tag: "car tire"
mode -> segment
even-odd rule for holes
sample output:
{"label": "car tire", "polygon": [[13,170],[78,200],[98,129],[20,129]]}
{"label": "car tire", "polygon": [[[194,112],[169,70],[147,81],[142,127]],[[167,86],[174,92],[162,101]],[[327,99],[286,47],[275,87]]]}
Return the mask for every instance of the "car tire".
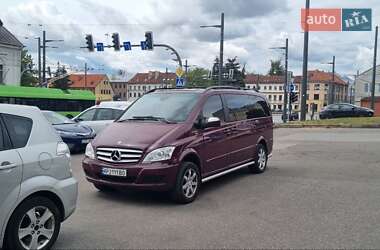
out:
{"label": "car tire", "polygon": [[373,117],[374,113],[372,112],[370,112],[366,115],[369,117]]}
{"label": "car tire", "polygon": [[112,187],[100,184],[93,184],[96,189],[101,192],[109,192],[113,191],[113,188]]}
{"label": "car tire", "polygon": [[20,250],[40,248],[42,250],[50,249],[55,242],[59,234],[62,215],[55,203],[46,197],[38,196],[26,200],[19,205],[13,213],[8,223],[4,241],[5,249]]}
{"label": "car tire", "polygon": [[266,147],[262,144],[260,142],[257,147],[255,159],[255,163],[249,166],[249,170],[253,173],[258,174],[264,173],[267,167],[268,155]]}
{"label": "car tire", "polygon": [[191,162],[183,162],[181,165],[177,175],[175,186],[171,193],[171,196],[174,201],[178,203],[185,204],[193,202],[196,198],[199,192],[201,184],[201,177],[198,166]]}

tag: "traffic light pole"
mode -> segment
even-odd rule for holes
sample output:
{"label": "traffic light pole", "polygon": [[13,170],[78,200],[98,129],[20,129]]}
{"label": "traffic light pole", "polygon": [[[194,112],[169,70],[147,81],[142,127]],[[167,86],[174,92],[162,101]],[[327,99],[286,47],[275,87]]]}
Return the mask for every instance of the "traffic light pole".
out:
{"label": "traffic light pole", "polygon": [[[288,38],[286,38],[285,51],[285,80],[283,89],[284,95],[283,113],[283,122],[286,123],[287,121],[287,112],[288,94]],[[289,109],[289,113],[291,109],[291,107],[290,106]],[[290,117],[290,114],[289,115]]]}
{"label": "traffic light pole", "polygon": [[38,39],[38,80],[40,86],[41,84],[41,39],[40,37],[36,38]]}
{"label": "traffic light pole", "polygon": [[222,79],[223,61],[223,56],[224,38],[224,13],[221,13],[221,27],[220,25],[221,30],[220,47],[220,53],[219,66],[218,79],[218,83],[219,85],[223,85],[222,83]]}

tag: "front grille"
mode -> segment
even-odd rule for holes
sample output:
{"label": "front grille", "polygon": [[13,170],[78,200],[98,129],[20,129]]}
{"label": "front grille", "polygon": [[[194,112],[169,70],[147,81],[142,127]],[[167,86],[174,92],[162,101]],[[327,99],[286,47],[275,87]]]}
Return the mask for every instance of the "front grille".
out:
{"label": "front grille", "polygon": [[96,150],[97,159],[108,162],[115,163],[135,163],[139,162],[139,161],[142,156],[143,151],[141,150],[136,149],[116,148],[103,148],[101,147]]}

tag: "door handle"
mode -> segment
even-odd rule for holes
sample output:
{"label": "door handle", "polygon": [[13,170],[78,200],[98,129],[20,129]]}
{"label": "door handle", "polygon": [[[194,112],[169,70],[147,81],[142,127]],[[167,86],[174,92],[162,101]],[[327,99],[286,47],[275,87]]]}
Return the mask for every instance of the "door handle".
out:
{"label": "door handle", "polygon": [[16,164],[8,162],[9,161],[4,161],[6,162],[2,162],[0,166],[0,170],[8,170],[12,169],[16,167]]}

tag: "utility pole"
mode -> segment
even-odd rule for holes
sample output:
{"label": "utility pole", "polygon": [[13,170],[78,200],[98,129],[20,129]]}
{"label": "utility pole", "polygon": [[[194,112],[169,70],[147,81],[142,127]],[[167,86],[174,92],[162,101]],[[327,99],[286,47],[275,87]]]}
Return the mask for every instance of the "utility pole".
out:
{"label": "utility pole", "polygon": [[333,56],[332,67],[332,105],[335,101],[335,56]]}
{"label": "utility pole", "polygon": [[189,67],[188,62],[186,58],[184,68],[185,68],[185,72],[186,76],[188,72],[188,69],[190,66]]}
{"label": "utility pole", "polygon": [[374,110],[375,108],[375,92],[376,74],[376,68],[377,52],[377,48],[378,30],[378,26],[376,26],[375,33],[375,39],[374,50],[373,67],[372,77],[371,94],[371,109]]}
{"label": "utility pole", "polygon": [[85,62],[84,74],[84,78],[85,88],[86,90],[87,84],[87,72],[88,68],[87,67],[87,63]]}
{"label": "utility pole", "polygon": [[42,83],[45,83],[46,81],[46,32],[44,29],[43,33],[42,46],[42,55],[43,53],[42,58],[43,56],[42,61],[43,61],[42,64]]}
{"label": "utility pole", "polygon": [[223,57],[224,33],[224,13],[221,13],[221,29],[220,46],[220,55],[219,66],[219,70],[218,81],[219,85],[223,85],[222,83],[222,79],[223,61]]}
{"label": "utility pole", "polygon": [[308,42],[309,38],[308,25],[306,20],[309,13],[310,4],[310,0],[306,0],[306,11],[305,20],[301,20],[306,23],[305,24],[304,39],[303,62],[303,73],[302,77],[301,96],[301,121],[307,120],[306,119],[306,108],[307,88],[307,84],[308,78],[307,80],[308,62]]}
{"label": "utility pole", "polygon": [[37,38],[38,42],[38,80],[40,86],[41,84],[41,38],[39,37]]}
{"label": "utility pole", "polygon": [[[284,100],[283,109],[283,122],[286,123],[287,121],[287,112],[288,94],[288,38],[286,38],[285,51],[285,81],[283,89],[284,95],[283,102]],[[289,111],[289,115],[291,115],[291,103],[290,101]]]}

